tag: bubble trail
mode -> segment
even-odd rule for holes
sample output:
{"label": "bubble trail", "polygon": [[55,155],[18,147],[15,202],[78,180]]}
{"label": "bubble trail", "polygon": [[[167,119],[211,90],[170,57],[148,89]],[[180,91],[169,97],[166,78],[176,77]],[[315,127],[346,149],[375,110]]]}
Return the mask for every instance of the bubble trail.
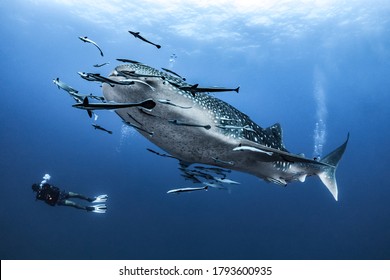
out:
{"label": "bubble trail", "polygon": [[314,75],[314,96],[316,104],[316,121],[314,130],[313,135],[314,143],[314,147],[313,156],[319,159],[322,155],[323,151],[323,147],[326,141],[327,132],[326,127],[327,110],[326,105],[326,93],[324,87],[324,78],[322,72],[318,69],[316,69]]}
{"label": "bubble trail", "polygon": [[176,61],[177,56],[175,55],[177,54],[172,54],[169,59],[168,68],[171,69],[173,68]]}
{"label": "bubble trail", "polygon": [[116,149],[117,152],[120,153],[122,149],[122,147],[128,140],[130,138],[135,134],[135,130],[128,126],[123,124],[121,128],[121,132],[120,141],[118,146]]}

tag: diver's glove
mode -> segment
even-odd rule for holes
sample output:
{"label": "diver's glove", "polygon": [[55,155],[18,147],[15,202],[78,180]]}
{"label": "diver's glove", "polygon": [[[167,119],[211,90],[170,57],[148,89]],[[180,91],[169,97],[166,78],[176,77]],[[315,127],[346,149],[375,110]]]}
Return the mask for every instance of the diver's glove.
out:
{"label": "diver's glove", "polygon": [[101,213],[106,213],[107,208],[105,204],[99,204],[97,205],[91,206],[87,206],[86,209],[88,212]]}
{"label": "diver's glove", "polygon": [[100,195],[96,197],[95,197],[93,201],[90,202],[94,203],[97,203],[106,202],[108,198],[108,195],[104,194],[105,195]]}

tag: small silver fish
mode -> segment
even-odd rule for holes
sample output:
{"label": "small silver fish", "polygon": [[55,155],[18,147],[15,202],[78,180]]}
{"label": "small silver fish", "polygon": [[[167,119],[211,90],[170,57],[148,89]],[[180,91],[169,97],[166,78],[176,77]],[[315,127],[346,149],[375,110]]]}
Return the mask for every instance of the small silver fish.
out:
{"label": "small silver fish", "polygon": [[223,178],[215,178],[215,180],[221,183],[230,184],[242,184],[240,183],[229,179]]}
{"label": "small silver fish", "polygon": [[98,46],[96,42],[92,41],[92,40],[85,36],[83,37],[79,36],[79,39],[83,41],[83,42],[90,43],[97,47],[100,52],[100,53],[102,57],[104,56],[102,51],[100,47]]}
{"label": "small silver fish", "polygon": [[205,187],[192,188],[188,187],[190,188],[184,188],[172,189],[166,192],[169,194],[172,193],[178,193],[189,192],[205,190],[207,191],[208,187],[209,186],[203,186]]}

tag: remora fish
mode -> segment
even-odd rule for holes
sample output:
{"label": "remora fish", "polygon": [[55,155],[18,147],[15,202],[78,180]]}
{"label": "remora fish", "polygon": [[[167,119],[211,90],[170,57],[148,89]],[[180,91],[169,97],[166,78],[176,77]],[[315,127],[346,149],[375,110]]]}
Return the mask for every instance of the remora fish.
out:
{"label": "remora fish", "polygon": [[223,186],[218,184],[212,183],[203,182],[204,185],[212,188],[221,189],[226,190],[227,188]]}
{"label": "remora fish", "polygon": [[234,88],[236,89],[226,88],[216,87],[202,88],[198,87],[198,84],[196,84],[192,86],[186,86],[180,87],[181,90],[188,91],[192,93],[194,95],[195,93],[206,92],[221,92],[234,91],[238,93],[240,88],[241,87]]}
{"label": "remora fish", "polygon": [[126,63],[138,64],[142,64],[140,62],[128,59],[119,59],[121,58],[115,60]]}
{"label": "remora fish", "polygon": [[[335,174],[339,162],[347,146],[348,138],[342,145],[322,159],[318,161],[289,152],[284,146],[282,136],[282,130],[279,123],[264,129],[255,123],[246,115],[232,106],[221,100],[204,93],[199,93],[194,96],[189,92],[173,86],[169,83],[163,83],[157,78],[148,78],[148,80],[155,88],[154,92],[137,84],[130,87],[111,87],[103,83],[103,94],[107,100],[119,102],[135,102],[149,98],[154,99],[157,103],[153,111],[154,117],[132,108],[116,111],[119,116],[126,120],[128,112],[143,124],[144,129],[155,132],[151,139],[148,134],[139,131],[142,135],[168,153],[184,162],[205,164],[250,173],[269,182],[273,182],[277,184],[286,184],[296,181],[304,181],[306,177],[317,175],[328,189],[336,200],[338,199],[338,191]],[[181,119],[195,124],[232,125],[252,128],[256,133],[249,132],[244,129],[198,129],[190,130],[185,127],[172,125],[168,120]],[[159,75],[160,71],[154,68],[140,64],[119,65],[116,70],[134,71],[138,74]],[[166,75],[166,80],[180,85],[184,87],[191,85],[178,81],[174,76]],[[161,100],[167,100],[171,103],[187,107],[189,109],[161,104]],[[114,71],[108,78],[115,80],[122,78],[116,76]]]}
{"label": "remora fish", "polygon": [[158,99],[157,101],[162,104],[170,105],[176,107],[183,109],[191,109],[191,107],[190,106],[186,106],[178,105],[174,103],[170,102],[172,101],[168,99]]}
{"label": "remora fish", "polygon": [[221,183],[230,184],[242,184],[240,183],[229,179],[223,178],[215,178],[215,180]]}
{"label": "remora fish", "polygon": [[135,74],[134,71],[120,71],[119,70],[118,75],[122,75],[124,77],[138,77],[136,78],[142,77],[146,78],[150,77],[159,78],[165,79],[165,77],[158,75],[153,75],[139,74]]}
{"label": "remora fish", "polygon": [[74,93],[78,93],[78,90],[75,89],[63,82],[58,78],[54,79],[53,78],[53,83],[57,85],[58,89],[62,89],[68,92],[68,93],[72,92]]}
{"label": "remora fish", "polygon": [[105,62],[107,63],[98,64],[94,64],[93,67],[97,67],[98,68],[109,64],[109,62]]}
{"label": "remora fish", "polygon": [[102,51],[100,47],[98,46],[96,42],[92,41],[92,40],[85,36],[83,37],[79,36],[80,37],[78,38],[84,42],[90,43],[97,47],[100,52],[100,53],[102,57],[104,56]]}
{"label": "remora fish", "polygon": [[[109,79],[109,78],[104,77],[97,73],[92,73],[78,72],[79,75],[84,79],[88,81],[94,81],[108,84],[112,87],[114,87],[115,84],[120,85],[133,85],[135,82],[131,80],[125,79],[126,80],[123,79],[118,81]],[[144,83],[146,82],[141,81]]]}
{"label": "remora fish", "polygon": [[207,130],[211,129],[211,126],[209,125],[202,125],[187,123],[177,120],[169,120],[170,123],[181,126],[196,127],[205,128]]}
{"label": "remora fish", "polygon": [[182,188],[174,189],[167,191],[168,194],[172,193],[176,193],[191,192],[195,191],[206,190],[207,192],[208,186],[203,186],[205,187],[191,188]]}
{"label": "remora fish", "polygon": [[107,132],[107,133],[112,134],[113,132],[102,127],[100,125],[92,124],[92,126],[96,129]]}
{"label": "remora fish", "polygon": [[219,168],[207,167],[199,166],[195,166],[196,169],[199,169],[211,172],[218,173],[216,174],[221,173],[229,173],[232,171],[230,170]]}
{"label": "remora fish", "polygon": [[87,96],[82,103],[77,103],[71,106],[80,109],[87,110],[89,116],[92,117],[92,111],[95,110],[110,110],[126,108],[135,107],[143,107],[150,110],[154,108],[156,104],[152,99],[148,99],[141,102],[133,103],[128,103],[130,102],[124,103],[89,103]]}
{"label": "remora fish", "polygon": [[250,131],[256,133],[256,131],[248,125],[242,126],[225,125],[218,125],[217,127],[221,128],[222,129],[244,129],[248,131]]}
{"label": "remora fish", "polygon": [[163,70],[174,75],[178,77],[184,81],[187,80],[175,72],[171,70],[164,68],[160,68]]}
{"label": "remora fish", "polygon": [[78,93],[78,91],[68,85],[57,78],[55,79],[53,79],[53,83],[57,85],[59,89],[62,89],[68,92],[69,95],[74,98],[77,102],[81,102],[83,101],[85,97],[87,97],[98,100],[103,101],[104,101],[104,97],[92,95],[93,94],[87,95],[83,95]]}
{"label": "remora fish", "polygon": [[234,161],[226,161],[222,160],[217,157],[212,157],[212,158],[215,163],[219,163],[218,164],[217,166],[230,165],[234,165]]}
{"label": "remora fish", "polygon": [[153,43],[150,41],[146,39],[140,35],[140,32],[127,31],[135,37],[141,39],[143,41],[155,46],[159,49],[161,48],[161,46],[157,44]]}
{"label": "remora fish", "polygon": [[104,97],[92,95],[93,94],[85,95],[84,93],[84,95],[72,92],[69,92],[69,95],[73,97],[76,102],[84,102],[82,101],[86,98],[89,98],[97,100],[104,102],[105,101]]}
{"label": "remora fish", "polygon": [[163,154],[155,151],[149,148],[147,148],[148,151],[162,157],[165,157],[177,159],[178,158],[176,158],[172,156],[167,154]]}

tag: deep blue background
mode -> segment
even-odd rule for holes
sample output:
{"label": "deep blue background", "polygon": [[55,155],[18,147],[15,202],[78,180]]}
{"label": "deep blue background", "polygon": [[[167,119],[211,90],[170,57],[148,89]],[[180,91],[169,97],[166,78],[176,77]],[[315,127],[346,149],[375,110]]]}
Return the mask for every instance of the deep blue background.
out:
{"label": "deep blue background", "polygon": [[[107,22],[99,22],[86,4],[52,4],[48,1],[2,1],[0,5],[0,157],[0,259],[390,259],[390,190],[389,186],[390,70],[390,5],[384,1],[367,2],[366,7],[364,1],[348,2],[351,6],[319,7],[313,11],[304,5],[293,13],[286,9],[280,18],[280,6],[276,5],[264,11],[273,21],[250,25],[245,20],[256,15],[256,10],[232,19],[227,18],[213,24],[199,20],[181,29],[173,28],[200,13],[223,16],[223,11],[186,7],[178,17],[179,8],[173,9],[172,15],[163,17],[148,0],[143,3],[143,10],[150,12],[151,24],[128,15],[118,4],[118,11],[108,10],[95,16],[105,18]],[[326,98],[327,139],[323,153],[330,152],[344,141],[349,131],[352,137],[338,169],[339,201],[335,202],[318,178],[310,178],[304,183],[294,183],[285,188],[264,182],[250,175],[235,172],[229,177],[242,183],[228,191],[213,190],[176,196],[165,194],[168,189],[193,186],[180,177],[175,160],[161,158],[147,152],[146,148],[158,149],[136,132],[124,128],[115,113],[101,112],[97,123],[114,131],[113,135],[94,130],[86,113],[71,107],[73,100],[51,83],[57,77],[85,93],[102,94],[98,84],[89,83],[79,78],[76,71],[109,73],[116,65],[115,58],[128,58],[142,61],[154,67],[169,67],[169,57],[174,53],[178,56],[172,69],[186,77],[188,82],[231,87],[241,85],[240,94],[224,93],[216,95],[250,116],[255,122],[264,127],[280,122],[283,128],[285,145],[292,152],[312,156],[317,105],[314,95],[319,72],[322,77],[321,85]],[[32,182],[39,182],[46,172],[52,175],[51,183],[65,189],[91,195],[107,193],[109,197],[107,215],[97,215],[63,207],[51,207],[35,200],[31,188]],[[134,29],[163,46],[160,50],[133,38],[127,31]],[[99,43],[106,55],[102,58],[93,46],[80,41],[76,36],[88,36]],[[108,61],[110,65],[95,70],[91,65]],[[318,16],[303,17],[311,12]]]}

